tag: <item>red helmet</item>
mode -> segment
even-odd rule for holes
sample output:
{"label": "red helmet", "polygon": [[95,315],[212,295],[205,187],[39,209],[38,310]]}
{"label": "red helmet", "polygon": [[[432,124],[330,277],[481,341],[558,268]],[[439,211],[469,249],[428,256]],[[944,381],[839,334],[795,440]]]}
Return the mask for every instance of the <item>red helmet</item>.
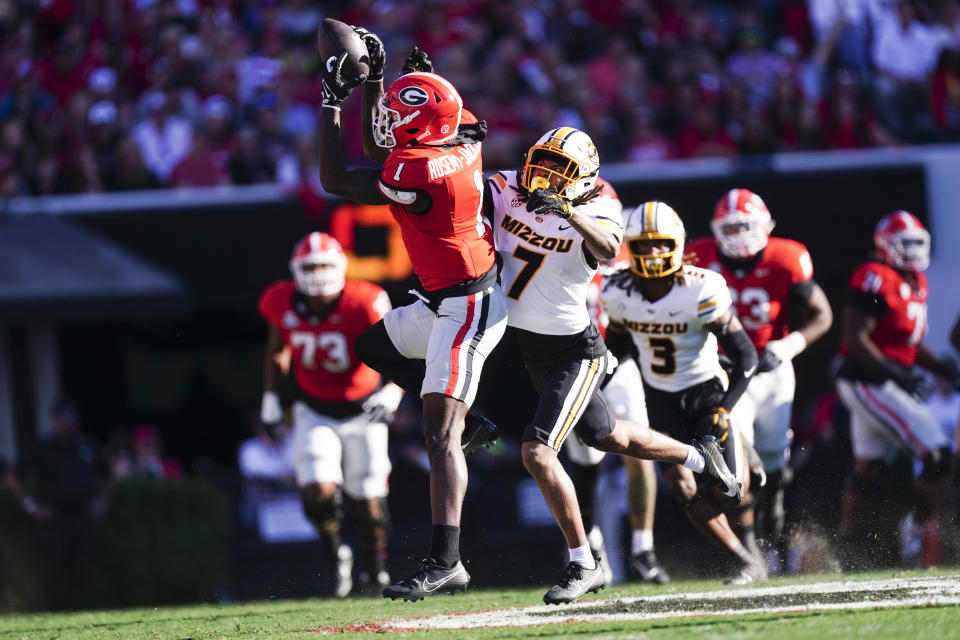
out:
{"label": "red helmet", "polygon": [[324,296],[339,293],[344,287],[347,262],[346,256],[337,240],[328,234],[320,232],[312,232],[299,241],[295,247],[289,265],[299,290],[307,296]]}
{"label": "red helmet", "polygon": [[766,205],[758,195],[746,189],[737,188],[731,190],[717,202],[711,222],[711,228],[721,253],[729,258],[738,259],[746,259],[754,256],[766,247],[771,232],[775,224]]}
{"label": "red helmet", "polygon": [[924,271],[929,265],[931,237],[918,218],[903,209],[886,214],[878,223],[874,233],[874,245],[881,261],[895,268],[908,271]]}
{"label": "red helmet", "polygon": [[372,123],[374,140],[379,147],[391,149],[412,144],[442,144],[451,140],[456,136],[463,107],[462,99],[452,84],[440,76],[432,73],[414,72],[402,76],[390,85],[380,102]]}

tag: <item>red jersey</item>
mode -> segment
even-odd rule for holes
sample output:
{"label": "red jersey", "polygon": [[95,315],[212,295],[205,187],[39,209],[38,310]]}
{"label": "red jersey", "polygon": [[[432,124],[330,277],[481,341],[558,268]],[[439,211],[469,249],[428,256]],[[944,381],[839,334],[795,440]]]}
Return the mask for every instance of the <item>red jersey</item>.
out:
{"label": "red jersey", "polygon": [[391,307],[385,290],[369,282],[348,280],[335,307],[330,314],[320,320],[311,317],[292,280],[274,282],[262,294],[259,303],[259,310],[262,316],[282,334],[285,344],[291,348],[297,384],[306,395],[317,400],[335,402],[351,402],[364,398],[376,390],[380,381],[379,374],[361,362],[353,350],[354,341],[362,331],[379,321]]}
{"label": "red jersey", "polygon": [[[396,149],[387,158],[380,179],[379,189],[390,201],[390,210],[400,227],[404,243],[415,272],[426,291],[436,291],[477,278],[493,268],[495,261],[492,232],[483,216],[482,207],[484,180],[482,173],[481,146],[480,142],[450,146],[408,146]],[[405,208],[424,194],[428,195],[432,203],[431,209],[422,215],[412,214]],[[477,120],[464,110],[462,123],[471,123]]]}
{"label": "red jersey", "polygon": [[608,264],[602,265],[589,284],[587,296],[587,305],[592,319],[599,329],[601,335],[604,339],[609,320],[600,301],[600,297],[604,278],[630,265],[630,253],[626,243],[621,243],[618,255]]}
{"label": "red jersey", "polygon": [[[861,265],[854,271],[849,287],[850,296],[864,300],[871,299],[875,301],[868,307],[876,312],[870,314],[878,320],[870,338],[885,356],[907,367],[912,367],[915,363],[918,346],[922,341],[926,331],[928,285],[924,274],[918,272],[913,285],[897,270],[885,264],[871,261]],[[845,344],[840,353],[847,353]]]}
{"label": "red jersey", "polygon": [[758,352],[762,351],[768,341],[782,338],[789,333],[787,305],[791,287],[811,279],[813,275],[812,261],[805,246],[793,240],[777,237],[770,237],[761,257],[751,270],[745,272],[729,270],[721,260],[715,239],[710,237],[692,239],[684,250],[696,255],[688,262],[717,272],[724,276],[731,294],[735,311]]}

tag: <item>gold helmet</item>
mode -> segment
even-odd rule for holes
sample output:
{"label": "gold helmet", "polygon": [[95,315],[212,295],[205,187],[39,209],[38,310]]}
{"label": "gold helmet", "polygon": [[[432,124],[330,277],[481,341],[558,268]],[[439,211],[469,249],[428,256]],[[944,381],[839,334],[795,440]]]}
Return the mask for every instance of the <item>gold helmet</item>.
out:
{"label": "gold helmet", "polygon": [[[661,278],[677,271],[682,265],[682,261],[685,238],[685,229],[677,212],[667,204],[657,201],[649,201],[630,211],[626,215],[624,239],[630,254],[630,270],[639,277],[648,278]],[[646,252],[639,242],[649,240],[667,240],[671,245],[670,252],[654,254]]]}
{"label": "gold helmet", "polygon": [[[539,187],[549,188],[549,181],[541,176],[534,178],[534,169],[539,169],[562,178],[561,186],[556,190],[559,194],[571,200],[589,191],[596,185],[599,171],[599,156],[596,148],[590,137],[586,133],[571,127],[560,127],[547,132],[525,153],[523,169],[521,173],[521,185],[530,192]],[[551,159],[559,165],[559,170],[545,167],[541,164],[544,159]]]}

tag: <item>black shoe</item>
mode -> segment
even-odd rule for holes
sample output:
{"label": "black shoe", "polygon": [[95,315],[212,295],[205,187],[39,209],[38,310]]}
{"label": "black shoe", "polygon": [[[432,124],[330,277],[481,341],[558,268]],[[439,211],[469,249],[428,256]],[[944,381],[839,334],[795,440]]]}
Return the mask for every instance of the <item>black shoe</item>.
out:
{"label": "black shoe", "polygon": [[702,477],[716,486],[738,506],[742,501],[741,485],[728,467],[723,457],[719,442],[714,436],[707,435],[693,442],[693,447],[705,458],[705,466]]}
{"label": "black shoe", "polygon": [[648,582],[662,585],[670,582],[670,577],[660,564],[654,552],[650,551],[644,551],[639,554],[631,556],[629,563],[631,573],[635,578],[644,582]]}
{"label": "black shoe", "polygon": [[425,559],[413,576],[390,585],[383,590],[382,597],[394,600],[398,598],[408,601],[417,601],[439,593],[448,593],[452,595],[458,591],[465,591],[470,582],[470,577],[462,563],[458,561],[452,568],[446,568],[438,565],[429,559]]}
{"label": "black shoe", "polygon": [[546,604],[557,604],[573,602],[588,592],[597,593],[606,586],[601,566],[597,563],[594,569],[587,569],[577,562],[570,562],[564,570],[557,585],[553,587],[544,595],[543,599]]}
{"label": "black shoe", "polygon": [[461,439],[461,443],[464,455],[466,456],[482,448],[489,448],[495,444],[499,436],[499,431],[495,425],[490,420],[483,416],[476,414],[467,414],[465,418],[465,428]]}

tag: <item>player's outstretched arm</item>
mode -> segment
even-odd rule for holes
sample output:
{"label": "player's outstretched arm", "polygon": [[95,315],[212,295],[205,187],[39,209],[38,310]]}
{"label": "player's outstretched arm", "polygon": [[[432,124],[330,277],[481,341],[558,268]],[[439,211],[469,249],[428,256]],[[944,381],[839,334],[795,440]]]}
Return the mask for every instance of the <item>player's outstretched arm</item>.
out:
{"label": "player's outstretched arm", "polygon": [[579,213],[568,199],[549,189],[539,188],[532,191],[527,201],[526,207],[527,211],[535,212],[540,215],[554,215],[568,221],[573,228],[584,238],[584,243],[588,251],[599,261],[609,260],[615,258],[619,251],[620,240],[617,234],[604,224],[583,213]]}
{"label": "player's outstretched arm", "polygon": [[378,186],[379,169],[363,168],[351,170],[346,169],[343,149],[340,116],[340,108],[355,87],[366,82],[366,77],[361,75],[351,80],[344,80],[341,71],[348,54],[344,52],[339,58],[331,57],[324,64],[322,71],[323,97],[318,160],[321,184],[326,192],[364,204],[385,204],[386,200],[379,192]]}
{"label": "player's outstretched arm", "polygon": [[363,85],[362,95],[361,128],[364,153],[369,159],[378,164],[383,165],[391,150],[377,146],[372,132],[374,119],[380,102],[384,93],[383,85],[385,62],[385,50],[382,42],[376,34],[361,27],[352,27],[360,36],[367,48],[369,63],[369,73],[366,81]]}
{"label": "player's outstretched arm", "polygon": [[387,204],[387,199],[379,192],[378,185],[380,169],[368,168],[346,169],[341,135],[340,110],[324,108],[322,115],[318,161],[321,185],[326,192],[363,204]]}

